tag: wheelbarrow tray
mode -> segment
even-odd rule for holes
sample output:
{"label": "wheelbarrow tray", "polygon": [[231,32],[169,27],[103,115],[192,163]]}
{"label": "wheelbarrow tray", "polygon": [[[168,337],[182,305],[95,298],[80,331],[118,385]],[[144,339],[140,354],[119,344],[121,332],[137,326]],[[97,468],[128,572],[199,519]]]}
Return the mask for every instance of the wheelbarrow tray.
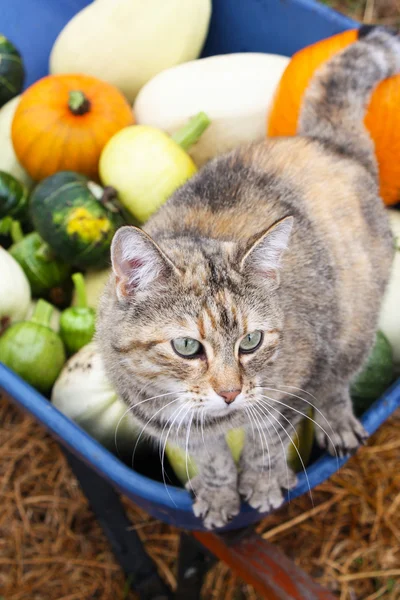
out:
{"label": "wheelbarrow tray", "polygon": [[[355,22],[312,0],[214,0],[212,21],[203,56],[236,52],[267,52],[288,55],[309,44],[344,30],[358,26]],[[168,523],[185,529],[203,530],[202,522],[193,515],[190,496],[185,490],[152,480],[132,470],[56,409],[49,401],[10,370],[0,363],[0,389],[44,425],[58,441],[108,481],[117,489],[154,517]],[[71,17],[90,2],[82,0],[0,0],[1,32],[12,40],[21,52],[27,69],[26,86],[48,73],[48,59],[51,48],[59,32]],[[300,473],[298,485],[290,493],[290,498],[295,498],[329,478],[347,459],[337,460],[325,454],[308,467],[305,473]],[[364,414],[362,421],[368,433],[372,434],[400,404],[400,379]],[[238,529],[259,521],[264,516],[244,504],[241,513],[224,529]]]}

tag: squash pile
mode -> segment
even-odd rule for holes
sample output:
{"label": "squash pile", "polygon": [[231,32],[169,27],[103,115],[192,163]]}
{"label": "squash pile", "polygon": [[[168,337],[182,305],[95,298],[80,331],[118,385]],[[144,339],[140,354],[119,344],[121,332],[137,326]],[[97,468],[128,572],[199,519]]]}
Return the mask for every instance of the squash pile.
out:
{"label": "squash pile", "polygon": [[[263,53],[241,53],[199,59],[210,21],[211,0],[96,0],[75,16],[60,33],[49,56],[50,74],[23,91],[24,61],[12,43],[0,34],[0,360],[45,395],[113,451],[114,430],[125,409],[108,382],[93,340],[97,303],[109,275],[109,249],[115,231],[123,224],[141,225],[206,161],[243,143],[263,140],[267,121],[268,135],[295,135],[302,97],[314,70],[335,53],[356,39],[357,31],[349,31],[302,50],[291,58]],[[400,367],[400,210],[389,210],[397,247],[393,276],[384,303],[377,344],[365,370],[351,388],[361,412],[388,387],[393,378],[393,358]],[[400,200],[400,162],[392,158],[400,153],[400,118],[397,106],[400,95],[400,76],[382,83],[373,96],[365,122],[376,144],[381,174],[382,197],[388,206]],[[134,426],[130,421],[123,425],[127,440],[132,440]],[[89,362],[93,370],[89,378],[84,370]],[[100,417],[94,425],[90,415]]]}

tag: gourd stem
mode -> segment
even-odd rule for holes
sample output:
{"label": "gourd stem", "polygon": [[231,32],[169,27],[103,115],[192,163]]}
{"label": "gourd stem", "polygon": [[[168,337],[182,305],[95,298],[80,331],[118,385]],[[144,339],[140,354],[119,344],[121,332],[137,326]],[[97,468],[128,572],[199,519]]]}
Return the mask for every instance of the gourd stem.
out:
{"label": "gourd stem", "polygon": [[82,273],[76,273],[72,275],[72,278],[76,292],[76,306],[79,308],[87,308],[87,298],[85,286],[85,282]]}
{"label": "gourd stem", "polygon": [[11,236],[13,243],[17,243],[21,241],[24,237],[24,235],[20,224],[19,221],[17,221],[13,220],[11,224],[10,229]]}
{"label": "gourd stem", "polygon": [[13,219],[9,216],[7,216],[0,219],[0,235],[5,235],[3,236],[9,235],[13,221]]}
{"label": "gourd stem", "polygon": [[203,112],[200,112],[189,120],[187,123],[171,136],[174,141],[185,151],[189,149],[192,145],[196,143],[207,128],[211,122],[207,115]]}
{"label": "gourd stem", "polygon": [[49,327],[50,321],[53,311],[53,306],[44,300],[43,299],[39,299],[36,306],[32,317],[30,320],[35,323],[41,325]]}
{"label": "gourd stem", "polygon": [[44,242],[43,242],[36,251],[35,253],[35,257],[44,261],[45,262],[50,262],[54,260],[54,254],[52,250],[48,244]]}
{"label": "gourd stem", "polygon": [[75,115],[83,115],[87,113],[90,109],[91,104],[89,100],[86,95],[82,91],[78,90],[71,90],[69,93],[69,97],[68,106],[71,112]]}

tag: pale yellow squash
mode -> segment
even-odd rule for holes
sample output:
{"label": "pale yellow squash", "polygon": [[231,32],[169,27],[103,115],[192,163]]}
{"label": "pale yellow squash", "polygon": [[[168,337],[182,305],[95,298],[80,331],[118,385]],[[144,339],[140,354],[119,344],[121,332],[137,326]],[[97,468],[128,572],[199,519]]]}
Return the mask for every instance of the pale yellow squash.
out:
{"label": "pale yellow squash", "polygon": [[211,12],[211,0],[97,0],[76,14],[60,33],[53,47],[50,58],[50,70],[51,74],[77,72],[98,77],[118,87],[132,102],[139,90],[147,81],[162,70],[177,64],[192,60],[199,56],[207,34]]}

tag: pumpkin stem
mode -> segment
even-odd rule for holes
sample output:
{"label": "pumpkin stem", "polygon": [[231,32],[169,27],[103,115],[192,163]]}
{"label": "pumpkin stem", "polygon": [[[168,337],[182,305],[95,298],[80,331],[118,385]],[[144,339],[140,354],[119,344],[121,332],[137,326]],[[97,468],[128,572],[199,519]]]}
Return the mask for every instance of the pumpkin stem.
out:
{"label": "pumpkin stem", "polygon": [[87,308],[88,306],[87,301],[87,297],[84,278],[82,273],[73,273],[72,278],[76,293],[77,298],[76,305],[79,308]]}
{"label": "pumpkin stem", "polygon": [[103,194],[100,201],[105,206],[112,212],[118,212],[118,208],[115,204],[118,198],[118,194],[116,189],[111,186],[106,186],[103,190]]}
{"label": "pumpkin stem", "polygon": [[43,261],[44,262],[50,262],[54,260],[54,254],[50,247],[49,247],[47,243],[43,242],[37,250],[36,249],[35,256],[36,258]]}
{"label": "pumpkin stem", "polygon": [[187,151],[192,145],[196,143],[207,128],[211,122],[207,115],[203,112],[200,112],[193,117],[182,127],[171,136],[174,141],[184,150]]}
{"label": "pumpkin stem", "polygon": [[71,112],[75,115],[84,115],[90,110],[91,104],[87,97],[82,91],[78,90],[71,90],[69,93],[69,97],[68,106]]}
{"label": "pumpkin stem", "polygon": [[10,231],[11,236],[13,243],[17,243],[21,241],[24,237],[24,235],[21,226],[19,222],[13,220],[11,224]]}
{"label": "pumpkin stem", "polygon": [[13,219],[9,216],[7,216],[0,219],[0,235],[4,235],[5,236],[10,234],[11,227],[13,222]]}
{"label": "pumpkin stem", "polygon": [[96,197],[104,207],[112,213],[116,213],[120,212],[120,208],[118,200],[118,192],[114,187],[110,186],[106,186],[100,190],[102,190],[101,196]]}
{"label": "pumpkin stem", "polygon": [[30,320],[32,322],[49,328],[50,321],[54,308],[51,304],[42,299],[39,299],[36,305],[33,315]]}

